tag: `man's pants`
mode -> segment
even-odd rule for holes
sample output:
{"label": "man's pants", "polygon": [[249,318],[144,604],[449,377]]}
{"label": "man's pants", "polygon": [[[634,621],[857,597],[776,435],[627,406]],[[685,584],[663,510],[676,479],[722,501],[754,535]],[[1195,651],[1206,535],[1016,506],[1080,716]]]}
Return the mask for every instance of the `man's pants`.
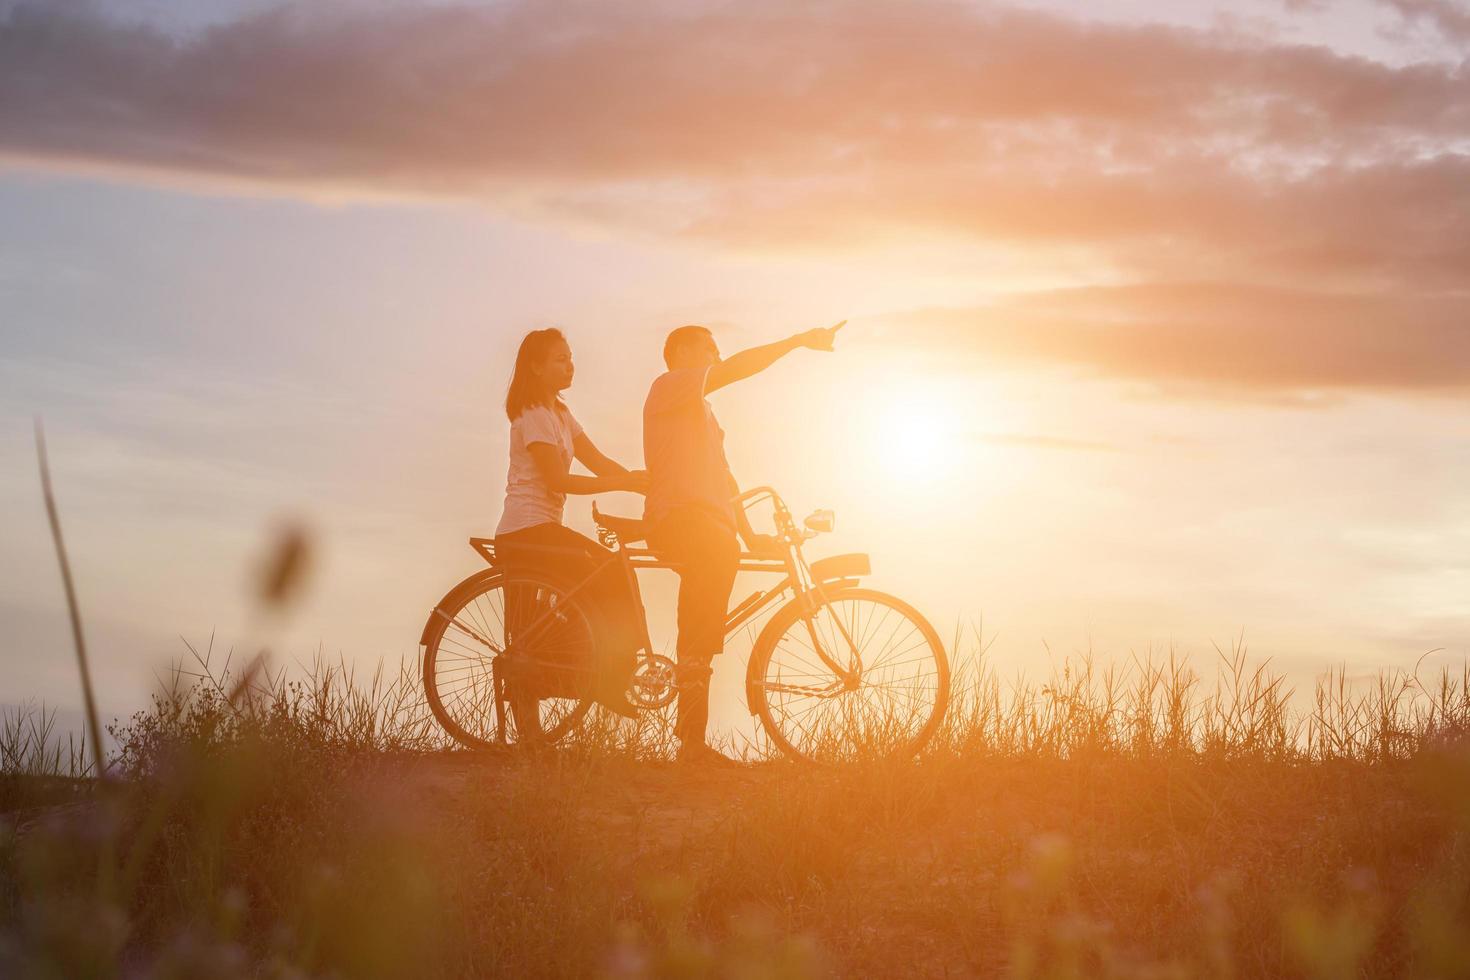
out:
{"label": "man's pants", "polygon": [[722,649],[729,601],[738,569],[740,549],[733,527],[703,509],[689,508],[673,512],[651,528],[648,543],[661,559],[677,565],[680,582],[677,610],[676,678],[679,689],[676,732],[682,744],[704,743],[708,720],[711,661]]}

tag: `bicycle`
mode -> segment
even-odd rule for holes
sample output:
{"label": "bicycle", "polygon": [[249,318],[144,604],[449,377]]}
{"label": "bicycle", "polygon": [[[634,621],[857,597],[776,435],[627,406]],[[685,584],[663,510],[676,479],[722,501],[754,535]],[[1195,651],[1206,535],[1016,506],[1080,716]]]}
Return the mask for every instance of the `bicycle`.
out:
{"label": "bicycle", "polygon": [[[834,760],[858,752],[911,755],[923,747],[942,720],[949,698],[950,672],[942,642],[928,621],[905,600],[859,585],[872,572],[867,554],[843,554],[807,562],[803,550],[806,541],[833,528],[831,511],[815,511],[798,527],[783,499],[770,487],[758,487],[735,498],[746,509],[768,498],[783,554],[778,558],[742,553],[740,570],[782,575],[772,587],[754,592],[727,613],[726,638],[785,598],[755,640],[745,676],[746,706],[778,749],[797,760]],[[429,706],[441,726],[459,742],[474,749],[512,742],[553,742],[571,733],[586,715],[599,668],[594,624],[577,598],[599,574],[623,574],[634,602],[641,643],[627,697],[638,709],[660,709],[675,699],[674,660],[653,651],[636,572],[674,567],[646,548],[633,547],[646,539],[643,521],[600,513],[594,501],[593,514],[600,541],[615,557],[581,582],[565,583],[526,568],[507,568],[497,557],[493,539],[472,537],[469,544],[490,566],[459,583],[432,609],[421,635],[423,678]]]}

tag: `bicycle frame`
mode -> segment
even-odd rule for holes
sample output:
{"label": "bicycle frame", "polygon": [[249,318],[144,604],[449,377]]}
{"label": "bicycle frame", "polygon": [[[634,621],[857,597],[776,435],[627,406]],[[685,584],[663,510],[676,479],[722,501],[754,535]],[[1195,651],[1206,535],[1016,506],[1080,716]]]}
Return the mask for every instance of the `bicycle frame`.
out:
{"label": "bicycle frame", "polygon": [[[760,615],[789,590],[795,601],[805,601],[808,614],[803,617],[815,653],[836,675],[829,693],[856,687],[863,669],[857,645],[840,620],[833,620],[850,653],[847,664],[838,663],[818,634],[810,614],[827,602],[826,584],[813,575],[801,547],[814,533],[799,530],[788,508],[773,488],[762,486],[747,491],[733,499],[735,504],[747,510],[764,499],[772,503],[777,533],[786,551],[781,559],[765,558],[749,553],[741,554],[738,571],[781,574],[782,578],[769,588],[751,594],[728,612],[722,632],[726,640],[744,625]],[[615,533],[600,527],[599,536],[605,545],[616,545],[616,561],[604,563],[562,596],[564,601],[571,600],[616,565],[623,572],[629,593],[638,610],[638,634],[644,653],[653,653],[645,607],[636,572],[642,569],[665,569],[677,571],[678,564],[661,559],[653,549],[629,547],[618,540]],[[511,654],[520,643],[535,637],[555,613],[549,608],[529,624],[522,625],[504,653]],[[581,553],[576,549],[547,545],[520,545],[517,550],[546,553]],[[487,539],[474,539],[471,544],[494,564],[502,564]],[[809,692],[822,689],[800,688]]]}

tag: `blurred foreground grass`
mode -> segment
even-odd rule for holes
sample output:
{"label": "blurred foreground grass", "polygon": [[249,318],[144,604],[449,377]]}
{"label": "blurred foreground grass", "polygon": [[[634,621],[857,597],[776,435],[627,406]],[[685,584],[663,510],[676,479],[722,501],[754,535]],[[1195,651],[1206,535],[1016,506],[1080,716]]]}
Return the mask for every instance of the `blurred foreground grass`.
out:
{"label": "blurred foreground grass", "polygon": [[598,717],[570,744],[552,751],[450,752],[422,706],[412,670],[361,678],[321,661],[296,680],[251,666],[214,676],[206,653],[144,712],[111,730],[119,749],[104,780],[90,778],[77,742],[60,740],[39,709],[5,715],[0,743],[0,976],[585,976],[732,977],[893,976],[1470,976],[1470,697],[1464,675],[1385,674],[1368,686],[1324,677],[1309,711],[1296,711],[1280,681],[1231,654],[1217,682],[1206,688],[1184,662],[1136,663],[1122,672],[1064,668],[1044,685],[1009,685],[978,668],[962,674],[945,728],[920,760],[865,758],[825,771],[762,759],[739,771],[689,771],[667,762],[667,718],[618,725]]}

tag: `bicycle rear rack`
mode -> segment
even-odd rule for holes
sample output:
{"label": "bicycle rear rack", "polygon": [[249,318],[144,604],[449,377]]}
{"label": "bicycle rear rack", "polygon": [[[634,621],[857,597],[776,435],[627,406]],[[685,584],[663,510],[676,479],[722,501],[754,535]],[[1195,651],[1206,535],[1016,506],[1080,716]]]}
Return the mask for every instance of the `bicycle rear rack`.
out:
{"label": "bicycle rear rack", "polygon": [[496,552],[493,538],[469,537],[469,545],[491,566],[496,566]]}

